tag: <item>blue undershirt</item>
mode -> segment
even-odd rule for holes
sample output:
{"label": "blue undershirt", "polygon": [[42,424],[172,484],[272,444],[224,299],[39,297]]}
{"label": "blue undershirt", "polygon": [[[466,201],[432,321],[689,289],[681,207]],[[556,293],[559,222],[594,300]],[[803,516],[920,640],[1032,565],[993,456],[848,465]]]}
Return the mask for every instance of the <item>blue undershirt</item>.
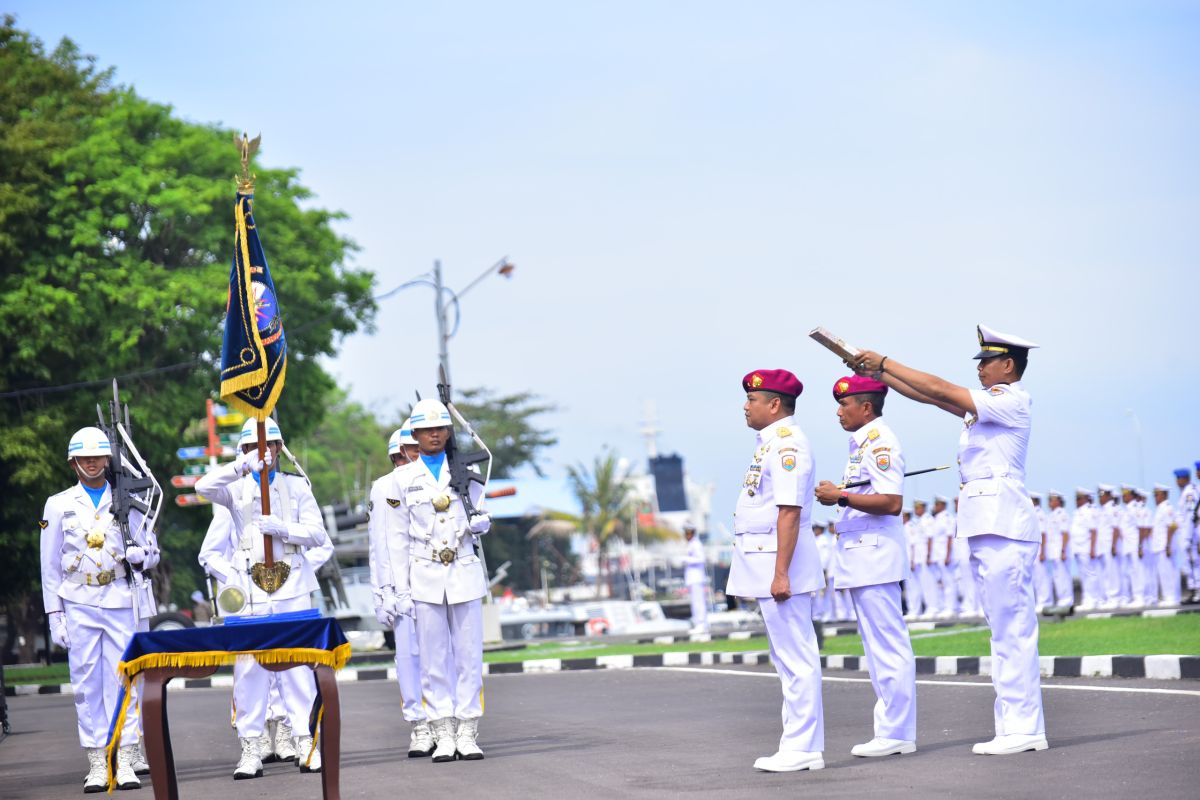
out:
{"label": "blue undershirt", "polygon": [[[255,472],[251,472],[252,477],[257,484],[261,485],[261,477],[260,473]],[[272,484],[275,479],[277,473],[277,469],[272,469],[269,475],[269,485]]]}
{"label": "blue undershirt", "polygon": [[424,454],[420,456],[422,461],[436,480],[440,480],[440,472],[445,460],[445,453],[443,452],[433,456],[428,456]]}
{"label": "blue undershirt", "polygon": [[105,492],[107,488],[107,484],[103,484],[98,488],[93,488],[81,483],[81,484],[90,497],[95,507],[98,508]]}

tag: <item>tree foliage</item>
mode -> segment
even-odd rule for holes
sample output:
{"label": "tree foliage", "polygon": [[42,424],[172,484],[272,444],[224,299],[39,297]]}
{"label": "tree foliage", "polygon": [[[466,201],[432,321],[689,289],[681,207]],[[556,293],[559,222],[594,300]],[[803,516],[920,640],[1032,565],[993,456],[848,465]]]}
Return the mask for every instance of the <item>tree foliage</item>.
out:
{"label": "tree foliage", "polygon": [[[230,130],[182,121],[170,109],[111,82],[113,77],[66,39],[51,53],[7,16],[0,27],[0,386],[6,430],[0,441],[0,525],[7,547],[0,565],[0,600],[17,601],[36,587],[38,580],[37,523],[46,497],[73,483],[64,453],[71,432],[96,420],[94,406],[111,395],[107,380],[121,375],[122,398],[131,404],[135,440],[161,481],[179,470],[175,452],[184,430],[215,393],[231,253],[236,155]],[[338,213],[311,207],[312,193],[299,183],[297,170],[257,167],[255,214],[279,293],[289,345],[289,369],[278,415],[291,435],[301,437],[319,424],[333,381],[315,357],[334,353],[339,339],[372,321],[371,274],[346,265],[355,245],[333,229]],[[167,508],[158,532],[169,564],[194,570],[195,553],[209,517],[202,510]],[[48,389],[66,384],[87,384],[67,390]]]}
{"label": "tree foliage", "polygon": [[[496,478],[512,478],[514,472],[523,466],[529,466],[538,476],[545,477],[540,462],[541,452],[556,444],[558,440],[549,431],[536,427],[532,421],[532,417],[557,410],[554,405],[540,402],[540,398],[531,391],[497,396],[485,387],[461,391],[461,401],[455,401],[455,405],[488,446],[493,455],[492,476]],[[473,443],[463,440],[464,447],[473,448]]]}

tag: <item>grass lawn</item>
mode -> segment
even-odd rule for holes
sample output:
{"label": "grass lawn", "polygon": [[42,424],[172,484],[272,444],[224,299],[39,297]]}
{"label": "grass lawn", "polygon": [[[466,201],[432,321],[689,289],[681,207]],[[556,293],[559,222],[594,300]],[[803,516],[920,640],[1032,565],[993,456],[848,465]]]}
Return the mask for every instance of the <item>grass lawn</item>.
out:
{"label": "grass lawn", "polygon": [[21,667],[5,666],[4,671],[5,685],[32,684],[40,685],[47,684],[57,685],[70,682],[68,665],[64,663],[56,663],[48,667],[43,665],[39,666]]}

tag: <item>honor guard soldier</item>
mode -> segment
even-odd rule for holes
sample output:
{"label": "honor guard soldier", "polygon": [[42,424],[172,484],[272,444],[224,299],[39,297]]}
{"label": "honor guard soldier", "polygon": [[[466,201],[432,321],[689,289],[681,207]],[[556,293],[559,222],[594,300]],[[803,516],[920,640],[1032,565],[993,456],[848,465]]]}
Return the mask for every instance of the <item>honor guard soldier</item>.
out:
{"label": "honor guard soldier", "polygon": [[958,615],[959,607],[958,594],[956,584],[957,562],[957,552],[953,545],[956,533],[955,516],[949,510],[949,500],[944,496],[936,495],[933,500],[932,516],[933,528],[933,559],[935,566],[941,571],[942,596],[940,618],[949,619]]}
{"label": "honor guard soldier", "polygon": [[971,390],[906,366],[896,360],[871,351],[859,353],[853,361],[858,372],[880,378],[906,397],[938,407],[964,420],[959,445],[960,482],[958,535],[969,538],[970,558],[979,595],[992,635],[995,738],[972,746],[975,754],[1002,755],[1048,748],[1043,717],[1038,651],[1038,622],[1031,578],[1041,536],[1024,480],[1032,416],[1030,395],[1021,381],[1033,343],[980,325],[977,375],[982,388]]}
{"label": "honor guard soldier", "polygon": [[910,566],[909,576],[904,582],[904,591],[906,602],[905,620],[917,620],[923,615],[924,603],[923,585],[918,570],[924,564],[923,555],[923,544],[918,520],[912,509],[905,509],[902,514]]}
{"label": "honor guard soldier", "polygon": [[[409,420],[420,452],[418,461],[401,467],[394,473],[396,513],[385,516],[385,529],[397,603],[393,607],[399,616],[415,616],[424,703],[435,742],[433,762],[482,759],[484,755],[476,740],[479,720],[482,715],[482,599],[488,591],[488,580],[475,549],[479,536],[487,533],[492,522],[486,512],[468,516],[464,502],[450,490],[451,468],[444,450],[454,432],[448,408],[437,400],[425,399],[415,405]],[[484,489],[480,483],[470,483],[472,505],[477,508]]]}
{"label": "honor guard soldier", "polygon": [[1070,519],[1064,505],[1064,497],[1061,492],[1052,489],[1048,494],[1049,511],[1046,517],[1046,559],[1044,563],[1050,578],[1053,605],[1060,607],[1070,607],[1074,605],[1074,597],[1072,581],[1068,560],[1071,552],[1069,541]]}
{"label": "honor guard soldier", "polygon": [[1070,538],[1079,576],[1081,589],[1081,601],[1078,607],[1079,611],[1089,611],[1097,609],[1103,600],[1103,576],[1098,558],[1097,510],[1093,503],[1092,490],[1078,486],[1075,491],[1075,502],[1076,508],[1071,520]]}
{"label": "honor guard soldier", "polygon": [[[850,432],[848,461],[842,477],[843,489],[829,481],[821,481],[814,494],[823,505],[840,507],[834,574],[836,588],[849,590],[857,617],[869,672],[876,696],[873,739],[852,748],[852,756],[875,757],[916,752],[916,723],[915,660],[901,605],[901,584],[909,575],[907,539],[899,516],[903,504],[904,455],[897,437],[881,417],[888,387],[880,381],[857,375],[840,378],[832,387],[841,428]],[[865,485],[852,487],[848,484],[866,481]]]}
{"label": "honor guard soldier", "polygon": [[[105,473],[112,453],[109,440],[100,428],[84,427],[71,436],[67,451],[68,461],[79,481],[74,487],[48,498],[41,522],[41,567],[43,599],[52,641],[67,650],[80,742],[90,762],[84,785],[85,794],[105,791],[108,785],[106,753],[110,724],[117,707],[121,684],[117,666],[130,639],[156,611],[147,580],[140,591],[133,587],[130,571],[154,568],[160,558],[156,538],[137,509],[131,507],[129,522],[134,544],[128,546],[113,514],[112,488]],[[141,784],[135,773],[140,738],[136,714],[127,714],[117,757],[116,781],[118,789],[137,789]]]}
{"label": "honor guard soldier", "polygon": [[1176,512],[1169,502],[1170,488],[1162,484],[1154,484],[1155,507],[1151,525],[1151,533],[1143,548],[1143,567],[1145,571],[1142,602],[1149,607],[1159,606],[1160,590],[1163,606],[1178,602],[1179,576],[1174,564],[1165,556],[1169,551],[1170,541],[1178,529]]}
{"label": "honor guard soldier", "polygon": [[387,541],[388,517],[401,513],[396,490],[396,475],[404,465],[419,462],[419,447],[412,435],[411,420],[406,421],[388,440],[388,456],[394,467],[393,472],[376,480],[371,488],[369,510],[369,565],[377,619],[394,633],[396,674],[402,700],[402,717],[412,725],[407,756],[413,758],[429,756],[434,752],[434,741],[421,695],[421,675],[417,634],[410,596],[406,601],[398,595]]}
{"label": "honor guard soldier", "polygon": [[[1197,603],[1200,599],[1200,532],[1197,528],[1197,516],[1200,511],[1200,489],[1192,481],[1187,469],[1175,470],[1176,484],[1181,492],[1177,502],[1175,518],[1178,529],[1173,538],[1173,544],[1168,549],[1165,558],[1172,562],[1176,571],[1175,589],[1172,593],[1178,604],[1179,586],[1178,574],[1182,572],[1191,595],[1188,602]],[[1200,477],[1200,462],[1195,463],[1197,474]]]}
{"label": "honor guard soldier", "polygon": [[1101,484],[1097,486],[1100,505],[1097,516],[1097,544],[1096,553],[1101,577],[1102,597],[1100,608],[1106,610],[1116,609],[1119,605],[1120,580],[1115,557],[1120,537],[1120,510],[1116,500],[1117,496],[1115,487],[1107,484]]}
{"label": "honor guard soldier", "polygon": [[1033,578],[1035,595],[1035,611],[1040,614],[1045,607],[1052,604],[1051,597],[1053,591],[1046,565],[1046,561],[1048,557],[1047,532],[1047,517],[1042,506],[1043,494],[1036,492],[1030,492],[1030,497],[1033,502],[1040,536],[1038,556],[1034,566]]}
{"label": "honor guard soldier", "polygon": [[[311,593],[319,589],[313,565],[306,556],[308,549],[326,547],[328,538],[321,512],[306,478],[278,470],[279,454],[285,450],[280,428],[272,418],[265,421],[266,449],[264,460],[257,458],[258,422],[251,417],[244,424],[238,441],[242,452],[234,462],[212,469],[196,483],[196,493],[229,511],[229,524],[206,538],[199,556],[200,564],[225,587],[237,587],[247,600],[243,615],[260,616],[312,608]],[[263,774],[260,739],[266,733],[271,682],[269,674],[252,656],[238,657],[234,670],[234,697],[237,729],[242,752],[234,773],[235,780],[256,778]],[[321,772],[320,754],[314,743],[309,717],[316,694],[315,678],[308,668],[296,667],[278,673],[288,723],[294,736],[298,764],[302,772]],[[273,593],[264,592],[251,578],[252,565],[265,562],[264,534],[270,534],[274,561],[289,564],[288,579]],[[262,515],[261,482],[264,472],[268,480],[271,514]],[[276,741],[276,756],[282,756]]]}
{"label": "honor guard soldier", "polygon": [[706,560],[704,548],[698,537],[694,525],[685,525],[684,530],[687,547],[685,558],[684,580],[689,592],[692,624],[691,633],[704,634],[709,633],[708,614],[708,581],[706,571]]}
{"label": "honor guard soldier", "polygon": [[785,370],[757,370],[746,375],[741,383],[747,397],[743,408],[747,425],[757,431],[757,447],[738,496],[734,524],[735,545],[725,594],[757,600],[766,626],[771,658],[783,683],[783,732],[777,753],[755,760],[754,769],[771,772],[823,769],[824,739],[820,657],[812,616],[812,595],[825,585],[811,525],[811,501],[815,487],[814,464],[808,440],[793,420],[796,399],[804,388],[795,375]]}

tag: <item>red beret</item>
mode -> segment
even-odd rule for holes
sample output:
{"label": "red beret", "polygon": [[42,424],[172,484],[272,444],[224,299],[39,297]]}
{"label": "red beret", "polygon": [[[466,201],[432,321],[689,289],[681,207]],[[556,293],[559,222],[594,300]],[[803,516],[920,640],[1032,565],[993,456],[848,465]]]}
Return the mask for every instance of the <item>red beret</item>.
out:
{"label": "red beret", "polygon": [[799,396],[803,390],[803,383],[790,371],[779,369],[757,370],[748,373],[743,379],[742,384],[744,391],[769,391],[793,397]]}
{"label": "red beret", "polygon": [[885,383],[865,376],[852,375],[840,378],[834,385],[832,393],[835,400],[847,396],[865,393],[875,393],[886,394],[888,387]]}

